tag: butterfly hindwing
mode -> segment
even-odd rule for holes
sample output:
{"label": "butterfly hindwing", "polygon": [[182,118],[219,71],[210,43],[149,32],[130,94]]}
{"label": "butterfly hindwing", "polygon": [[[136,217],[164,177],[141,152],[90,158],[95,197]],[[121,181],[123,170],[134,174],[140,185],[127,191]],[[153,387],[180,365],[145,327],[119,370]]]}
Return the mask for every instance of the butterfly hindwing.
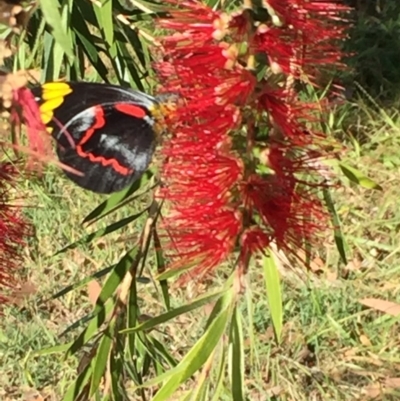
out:
{"label": "butterfly hindwing", "polygon": [[60,83],[52,82],[33,89],[33,93],[39,103],[42,120],[49,128],[57,143],[57,153],[61,162],[83,173],[83,176],[66,171],[66,175],[77,184],[82,187],[98,193],[111,193],[122,189],[141,176],[149,165],[154,150],[155,138],[153,127],[154,120],[150,110],[156,102],[154,98],[143,93],[124,89],[116,86],[91,83]]}

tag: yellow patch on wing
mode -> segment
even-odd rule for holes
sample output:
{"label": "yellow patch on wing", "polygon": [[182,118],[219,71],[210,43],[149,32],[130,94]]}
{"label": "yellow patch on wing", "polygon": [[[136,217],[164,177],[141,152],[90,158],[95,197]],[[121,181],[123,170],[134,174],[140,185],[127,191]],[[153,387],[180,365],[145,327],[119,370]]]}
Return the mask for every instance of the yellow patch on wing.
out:
{"label": "yellow patch on wing", "polygon": [[48,100],[60,97],[63,97],[72,92],[72,90],[69,84],[61,82],[47,82],[49,83],[44,83],[42,86],[42,99],[44,100]]}
{"label": "yellow patch on wing", "polygon": [[67,83],[59,82],[50,82],[42,85],[42,91],[41,98],[43,103],[39,106],[40,110],[42,122],[46,125],[52,120],[55,110],[63,103],[65,96],[72,92],[71,87]]}

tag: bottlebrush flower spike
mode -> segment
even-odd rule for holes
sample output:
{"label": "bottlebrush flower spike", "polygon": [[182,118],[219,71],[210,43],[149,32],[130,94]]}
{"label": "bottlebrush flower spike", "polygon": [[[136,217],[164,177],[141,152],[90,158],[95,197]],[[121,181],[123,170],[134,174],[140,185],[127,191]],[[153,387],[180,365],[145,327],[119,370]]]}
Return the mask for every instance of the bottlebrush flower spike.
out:
{"label": "bottlebrush flower spike", "polygon": [[[0,95],[3,107],[10,109],[10,120],[11,128],[14,133],[14,149],[16,152],[20,150],[28,154],[30,157],[29,161],[38,160],[44,161],[53,159],[51,145],[51,138],[41,120],[39,107],[32,93],[26,86],[30,75],[37,75],[33,72],[19,71],[15,73],[10,73],[1,77],[0,82]],[[26,134],[28,141],[28,147],[26,148],[20,145],[21,127],[23,122],[26,126]]]}
{"label": "bottlebrush flower spike", "polygon": [[16,273],[21,266],[22,262],[21,253],[22,248],[26,245],[26,239],[29,232],[29,226],[22,216],[20,207],[10,204],[10,196],[9,191],[15,180],[16,176],[16,172],[12,164],[2,163],[0,165],[0,306],[9,299],[6,293],[6,288],[12,288],[17,284]]}
{"label": "bottlebrush flower spike", "polygon": [[[261,252],[274,240],[280,248],[293,251],[310,241],[325,227],[324,212],[315,192],[326,182],[316,161],[325,156],[324,135],[311,131],[309,125],[319,120],[315,113],[316,105],[300,103],[293,87],[293,80],[321,65],[339,62],[341,55],[334,42],[345,34],[342,27],[335,28],[345,8],[335,2],[289,0],[262,2],[272,18],[261,23],[257,11],[246,8],[229,13],[214,10],[198,1],[184,1],[168,0],[169,18],[159,20],[159,27],[170,32],[162,40],[162,59],[156,66],[164,91],[178,93],[183,102],[165,119],[171,136],[164,145],[162,152],[165,160],[162,171],[163,187],[161,193],[167,202],[168,211],[163,221],[170,240],[169,245],[173,268],[193,267],[192,274],[199,277],[233,256],[246,270],[249,261],[256,252]],[[321,57],[321,51],[328,52]]]}

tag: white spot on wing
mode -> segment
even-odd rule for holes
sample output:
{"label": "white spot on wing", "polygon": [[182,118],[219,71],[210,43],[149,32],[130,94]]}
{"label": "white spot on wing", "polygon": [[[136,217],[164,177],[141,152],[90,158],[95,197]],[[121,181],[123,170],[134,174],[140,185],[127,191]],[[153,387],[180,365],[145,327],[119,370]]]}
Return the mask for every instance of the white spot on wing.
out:
{"label": "white spot on wing", "polygon": [[125,144],[121,143],[120,138],[106,134],[102,134],[100,138],[100,143],[109,149],[119,152],[130,166],[137,170],[143,170],[147,166],[149,158],[148,154],[144,152],[135,152],[131,149],[127,149]]}

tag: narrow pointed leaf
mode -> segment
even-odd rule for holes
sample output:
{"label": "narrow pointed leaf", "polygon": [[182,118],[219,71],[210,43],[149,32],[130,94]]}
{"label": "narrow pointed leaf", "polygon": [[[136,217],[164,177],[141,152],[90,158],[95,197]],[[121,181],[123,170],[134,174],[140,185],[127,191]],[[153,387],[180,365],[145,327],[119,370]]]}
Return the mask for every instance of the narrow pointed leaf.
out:
{"label": "narrow pointed leaf", "polygon": [[103,36],[109,47],[112,47],[114,42],[114,30],[113,17],[112,0],[102,0],[101,5],[97,6],[95,3],[94,9],[99,26],[102,32]]}
{"label": "narrow pointed leaf", "polygon": [[323,189],[323,193],[324,199],[332,219],[334,234],[334,238],[336,246],[343,263],[347,266],[347,258],[346,254],[348,250],[348,246],[345,238],[342,232],[341,227],[341,222],[336,210],[335,205],[332,199],[329,189]]}
{"label": "narrow pointed leaf", "polygon": [[153,174],[149,169],[140,179],[136,181],[130,186],[110,196],[106,201],[101,204],[90,213],[83,221],[84,224],[92,220],[97,219],[106,215],[115,208],[118,204],[126,199],[140,188],[142,187],[152,178]]}
{"label": "narrow pointed leaf", "polygon": [[277,341],[280,343],[283,324],[283,310],[282,303],[281,284],[278,270],[273,257],[269,250],[266,250],[266,255],[263,259],[264,276],[269,307],[270,309],[271,317]]}
{"label": "narrow pointed leaf", "polygon": [[[127,308],[127,327],[132,327],[136,326],[138,319],[139,310],[138,303],[136,281],[136,275],[132,281],[131,286],[129,292],[129,298]],[[130,358],[133,359],[135,356],[135,350],[136,336],[133,332],[128,334],[128,350]]]}
{"label": "narrow pointed leaf", "polygon": [[105,302],[112,296],[119,285],[134,262],[138,255],[139,249],[138,245],[126,253],[123,257],[117,264],[115,268],[110,275],[104,284],[101,291],[96,303],[95,311],[101,309]]}
{"label": "narrow pointed leaf", "polygon": [[39,350],[33,352],[34,355],[42,356],[46,355],[50,355],[56,353],[62,353],[68,350],[72,344],[72,342],[68,343],[54,346],[52,347],[46,348]]}
{"label": "narrow pointed leaf", "polygon": [[145,209],[138,213],[120,220],[109,225],[85,236],[58,251],[55,255],[66,252],[68,250],[74,249],[82,245],[85,245],[97,239],[107,235],[120,229],[124,227],[130,223],[138,219],[147,209]]}
{"label": "narrow pointed leaf", "polygon": [[88,325],[75,340],[71,345],[67,351],[65,357],[66,358],[74,354],[78,351],[94,337],[98,332],[101,326],[109,315],[115,306],[115,302],[111,299],[104,304],[102,309],[98,311]]}
{"label": "narrow pointed leaf", "polygon": [[159,391],[153,401],[158,401],[166,399],[171,396],[174,391],[188,378],[198,370],[206,361],[215,348],[225,330],[229,317],[231,313],[232,291],[228,291],[218,301],[214,307],[214,310],[219,310],[218,314],[212,314],[213,320],[209,324],[204,334],[196,343],[176,367],[159,376],[144,383],[142,387],[149,387],[164,382],[163,386]]}
{"label": "narrow pointed leaf", "polygon": [[351,181],[367,189],[382,190],[382,187],[374,181],[360,172],[360,171],[340,161],[339,166],[345,176]]}
{"label": "narrow pointed leaf", "polygon": [[219,356],[218,367],[217,371],[218,373],[217,378],[214,384],[214,388],[215,388],[211,401],[219,401],[221,398],[221,393],[223,389],[223,385],[225,376],[225,370],[227,358],[226,357],[226,347],[223,346]]}
{"label": "narrow pointed leaf", "polygon": [[135,327],[126,329],[121,331],[121,333],[135,332],[140,331],[144,331],[149,330],[161,324],[171,320],[176,317],[180,315],[196,309],[209,303],[221,297],[226,291],[219,291],[219,292],[201,297],[190,303],[174,309],[169,311],[154,318],[148,320],[140,324]]}
{"label": "narrow pointed leaf", "polygon": [[113,320],[102,335],[96,354],[93,364],[90,389],[89,394],[90,398],[96,392],[100,385],[101,380],[106,370],[107,364],[111,350],[111,348],[115,331],[115,320]]}
{"label": "narrow pointed leaf", "polygon": [[172,369],[175,373],[169,377],[157,393],[153,399],[153,401],[160,401],[165,400],[172,396],[179,386],[183,383],[202,367],[216,347],[224,332],[231,312],[229,308],[227,308],[219,315],[215,319],[209,326],[207,330],[200,339],[184,357],[181,362],[176,368]]}
{"label": "narrow pointed leaf", "polygon": [[67,390],[62,401],[74,401],[78,399],[78,397],[81,393],[87,383],[89,382],[90,376],[92,372],[91,368],[91,364],[89,363],[82,371]]}
{"label": "narrow pointed leaf", "polygon": [[60,291],[55,294],[50,298],[55,299],[56,299],[72,291],[83,287],[91,281],[96,278],[100,278],[107,274],[112,270],[114,269],[116,265],[111,265],[91,275],[86,277],[78,282],[68,286],[64,288]]}
{"label": "narrow pointed leaf", "polygon": [[[147,350],[150,355],[155,359],[166,364],[170,367],[174,367],[177,366],[177,362],[175,358],[171,355],[164,344],[148,334],[146,337],[146,341],[143,345]],[[141,332],[138,336],[139,339],[142,333]]]}
{"label": "narrow pointed leaf", "polygon": [[80,318],[76,321],[70,325],[64,330],[59,335],[60,338],[64,337],[66,335],[73,330],[74,330],[82,326],[87,323],[95,317],[95,313],[91,312]]}
{"label": "narrow pointed leaf", "polygon": [[64,26],[61,23],[62,19],[59,8],[59,2],[54,0],[40,0],[40,6],[45,20],[51,29],[51,33],[54,37],[57,42],[70,59],[71,61],[74,57],[72,42],[70,37],[67,33]]}
{"label": "narrow pointed leaf", "polygon": [[[153,232],[153,236],[154,246],[156,254],[157,272],[160,273],[164,272],[166,269],[166,261],[165,261],[163,249],[161,245],[161,241],[158,234],[157,228],[155,227]],[[161,287],[164,303],[167,310],[171,308],[170,298],[169,294],[168,281],[166,280],[160,280],[159,282]]]}
{"label": "narrow pointed leaf", "polygon": [[128,400],[128,397],[124,397],[125,395],[126,394],[121,394],[121,382],[123,379],[123,362],[121,358],[117,358],[112,356],[110,359],[111,381],[111,391],[113,396],[113,400],[117,400],[121,398],[124,400]]}
{"label": "narrow pointed leaf", "polygon": [[230,342],[230,363],[231,377],[232,395],[233,401],[245,401],[244,392],[244,346],[243,329],[241,321],[241,317],[237,308],[235,308],[235,312],[233,313],[231,325]]}
{"label": "narrow pointed leaf", "polygon": [[[87,23],[83,18],[83,16],[75,1],[73,8],[71,18],[74,22],[71,28],[76,36],[77,47],[83,50],[86,55],[97,72],[105,82],[108,82],[107,73],[108,75],[108,70],[100,56],[99,48],[96,44],[96,39],[91,33],[88,28]],[[86,18],[88,14],[84,14]]]}

